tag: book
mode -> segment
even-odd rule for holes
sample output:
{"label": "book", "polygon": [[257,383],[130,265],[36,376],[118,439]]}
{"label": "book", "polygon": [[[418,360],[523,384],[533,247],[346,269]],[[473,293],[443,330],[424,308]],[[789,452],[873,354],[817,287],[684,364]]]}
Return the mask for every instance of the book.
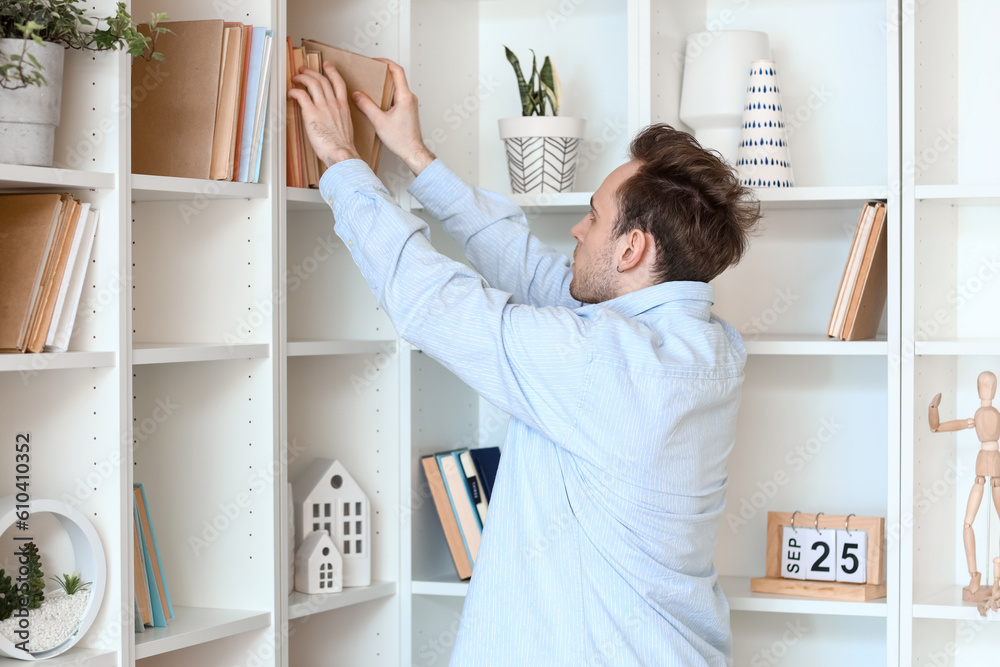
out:
{"label": "book", "polygon": [[[286,179],[288,187],[302,187],[301,174],[299,166],[299,155],[301,140],[299,133],[299,126],[296,119],[299,112],[298,104],[292,98],[286,98]],[[286,37],[286,90],[291,90],[296,87],[292,79],[294,75],[294,61],[295,61],[291,36]]]}
{"label": "book", "polygon": [[[827,337],[837,338],[838,333],[835,328],[838,313],[843,306],[846,278],[850,261],[845,263],[844,271],[839,285],[838,292],[831,315],[827,331]],[[861,231],[866,216],[869,210],[869,205],[866,203],[862,208],[854,233],[848,257],[852,255],[858,242],[858,237]]]}
{"label": "book", "polygon": [[256,107],[254,125],[255,129],[251,152],[251,165],[252,175],[250,182],[255,183],[259,182],[263,142],[268,100],[268,94],[271,71],[270,62],[273,49],[273,31],[267,30],[265,34],[265,40],[263,61],[261,73],[262,78],[258,90],[258,95]]}
{"label": "book", "polygon": [[153,605],[153,618],[162,620],[163,624],[155,627],[164,627],[168,619],[173,619],[174,615],[167,586],[151,517],[149,513],[143,485],[137,482],[134,486],[134,492],[138,505],[143,534],[147,544],[150,559],[147,563],[147,568],[152,574],[150,588],[156,587],[156,594],[151,590],[151,598],[159,598],[160,604],[159,610]]}
{"label": "book", "polygon": [[141,503],[141,497],[138,490],[134,490],[134,504],[137,517],[136,529],[139,533],[139,537],[143,560],[143,567],[146,578],[146,586],[150,599],[150,612],[153,627],[167,627],[167,618],[163,610],[162,598],[159,589],[156,584],[154,573],[155,565],[155,555],[149,535],[144,526],[142,519],[144,515]]}
{"label": "book", "polygon": [[462,537],[470,562],[474,566],[478,553],[481,537],[481,528],[478,522],[478,514],[473,506],[466,487],[464,476],[460,469],[457,458],[450,451],[436,455],[452,509],[457,519]]}
{"label": "book", "polygon": [[874,203],[868,203],[865,208],[865,214],[855,235],[851,250],[842,280],[843,293],[839,303],[835,304],[834,310],[831,317],[832,323],[828,330],[833,332],[832,337],[840,339],[846,320],[848,306],[856,284],[864,251],[867,245],[876,209]]}
{"label": "book", "polygon": [[[318,180],[323,171],[317,168],[317,156],[311,142],[307,139],[305,142],[305,165],[307,186],[311,188],[318,187]],[[321,55],[317,52],[305,52],[303,55],[305,68],[313,71],[319,73],[321,72],[320,61]]]}
{"label": "book", "polygon": [[24,352],[27,348],[29,326],[41,289],[42,277],[61,214],[62,198],[57,194],[0,194],[0,250],[0,352]]}
{"label": "book", "polygon": [[28,352],[39,352],[43,350],[49,327],[75,233],[80,205],[78,201],[69,195],[63,195],[63,204],[58,225],[40,287],[41,291],[32,319],[27,348]]}
{"label": "book", "polygon": [[501,455],[499,447],[486,447],[482,448],[469,449],[469,453],[476,467],[487,502],[491,499]]}
{"label": "book", "polygon": [[[240,182],[240,168],[247,103],[250,69],[250,63],[252,47],[253,25],[242,25],[241,43],[243,48],[241,60],[240,87],[239,99],[236,112],[233,162],[232,167],[232,180]],[[252,107],[254,98],[250,98]]]}
{"label": "book", "polygon": [[67,351],[74,328],[85,279],[90,263],[96,235],[99,213],[96,209],[90,208],[87,213],[87,218],[83,225],[83,235],[78,253],[74,262],[65,299],[59,314],[58,324],[53,332],[50,328],[51,340],[46,341],[45,350],[55,352]]}
{"label": "book", "polygon": [[861,264],[859,275],[849,307],[845,325],[841,336],[841,340],[861,340],[875,338],[887,296],[887,240],[886,207],[884,203],[879,203],[866,249]]}
{"label": "book", "polygon": [[[310,185],[307,165],[309,152],[312,148],[305,129],[305,125],[300,106],[296,103],[295,110],[296,134],[297,138],[296,157],[297,163],[296,167],[298,176],[298,187],[306,187]],[[292,65],[293,76],[297,75],[300,70],[304,65],[304,53],[302,47],[292,47]],[[295,84],[296,88],[305,89],[302,85]]]}
{"label": "book", "polygon": [[425,456],[421,461],[441,524],[450,553],[457,572],[460,579],[468,579],[472,573],[472,565],[467,553],[456,518],[451,506],[443,478],[435,456]]}
{"label": "book", "polygon": [[65,268],[57,294],[55,305],[47,332],[45,343],[45,351],[49,351],[59,325],[59,321],[68,295],[73,272],[83,241],[87,218],[89,217],[90,203],[82,202],[78,211],[76,224]]}
{"label": "book", "polygon": [[[163,22],[161,26],[169,28],[171,32],[158,35],[155,49],[164,55],[164,61],[134,58],[131,72],[133,109],[132,118],[132,173],[204,179],[210,179],[221,73],[224,32],[224,22],[220,19],[205,20]],[[139,25],[138,30],[149,37],[149,26]]]}
{"label": "book", "polygon": [[[134,596],[139,617],[137,621],[137,631],[144,631],[145,624],[152,625],[153,621],[150,592],[147,577],[147,571],[145,565],[145,555],[142,542],[142,529],[141,522],[138,512],[138,502],[133,498],[134,528],[133,532],[134,540]],[[140,625],[143,630],[139,630]]]}
{"label": "book", "polygon": [[[391,104],[394,90],[392,78],[387,64],[362,55],[313,40],[302,40],[302,46],[309,51],[319,52],[322,56],[322,61],[332,63],[343,78],[349,95],[356,90],[364,91],[382,110],[388,110]],[[377,173],[381,149],[381,142],[366,115],[351,101],[350,106],[356,148],[361,158]]]}
{"label": "book", "polygon": [[265,28],[257,26],[252,28],[246,78],[246,85],[243,95],[244,107],[239,137],[237,179],[242,182],[250,182],[250,174],[252,146],[255,137],[254,128],[257,111],[258,93],[261,82],[261,71],[265,64],[264,56],[265,36]]}
{"label": "book", "polygon": [[459,456],[459,462],[465,478],[467,489],[473,504],[476,508],[479,519],[480,527],[484,526],[488,508],[488,504],[482,487],[482,483],[480,479],[471,455],[471,451],[465,450]]}
{"label": "book", "polygon": [[212,163],[210,174],[211,180],[233,180],[232,168],[233,156],[235,148],[235,131],[240,91],[240,75],[242,71],[242,25],[237,23],[224,23],[224,32],[225,37],[221,60],[221,72],[212,148]]}

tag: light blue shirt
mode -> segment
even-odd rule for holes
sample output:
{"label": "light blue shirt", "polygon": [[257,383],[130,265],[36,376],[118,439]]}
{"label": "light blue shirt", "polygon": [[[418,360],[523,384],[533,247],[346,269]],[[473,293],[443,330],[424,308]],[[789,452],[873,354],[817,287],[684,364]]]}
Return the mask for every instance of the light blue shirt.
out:
{"label": "light blue shirt", "polygon": [[726,461],[733,445],[746,353],[736,329],[711,314],[713,287],[697,282],[663,283],[595,305],[581,305],[569,296],[570,261],[530,235],[522,210],[503,197],[466,185],[437,160],[421,173],[409,190],[460,244],[479,273],[434,251],[426,222],[401,209],[364,162],[351,160],[336,164],[323,175],[319,188],[334,212],[336,233],[345,241],[362,274],[402,338],[419,347],[511,417],[480,548],[450,664],[463,666],[590,665],[729,665],[732,659],[729,609],[712,563],[727,484]]}

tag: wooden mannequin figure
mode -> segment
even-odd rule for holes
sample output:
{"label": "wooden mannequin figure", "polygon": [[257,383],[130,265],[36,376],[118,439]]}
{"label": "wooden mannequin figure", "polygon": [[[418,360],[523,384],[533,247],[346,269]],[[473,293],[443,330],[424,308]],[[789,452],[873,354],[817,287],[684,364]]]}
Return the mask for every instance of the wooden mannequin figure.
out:
{"label": "wooden mannequin figure", "polygon": [[982,602],[990,597],[990,589],[981,587],[981,575],[976,566],[975,536],[972,525],[980,507],[984,493],[986,478],[990,478],[992,496],[995,508],[1000,516],[1000,447],[997,442],[1000,437],[1000,412],[992,404],[997,388],[997,377],[991,372],[985,371],[978,376],[978,394],[982,401],[973,418],[956,420],[940,423],[938,410],[942,394],[937,394],[929,405],[928,420],[931,432],[945,432],[974,428],[981,443],[981,449],[977,457],[975,469],[976,478],[968,501],[963,530],[964,544],[970,576],[970,585],[963,590],[963,600]]}

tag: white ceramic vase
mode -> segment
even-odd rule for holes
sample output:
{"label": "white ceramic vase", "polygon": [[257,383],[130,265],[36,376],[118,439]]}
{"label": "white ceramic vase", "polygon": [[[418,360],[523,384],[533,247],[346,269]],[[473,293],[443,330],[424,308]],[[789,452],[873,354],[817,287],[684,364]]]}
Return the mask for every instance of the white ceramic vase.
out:
{"label": "white ceramic vase", "polygon": [[694,136],[703,147],[718,150],[731,165],[735,163],[751,60],[771,58],[768,33],[753,31],[712,31],[691,34],[687,37],[679,118],[694,131]]}
{"label": "white ceramic vase", "polygon": [[[41,66],[46,83],[41,86],[30,85],[16,90],[0,89],[0,163],[50,167],[53,162],[55,129],[59,125],[65,49],[62,45],[46,42],[41,45],[29,41],[26,53],[35,57]],[[0,51],[6,55],[19,54],[24,46],[23,39],[0,39]]]}
{"label": "white ceramic vase", "polygon": [[751,63],[736,163],[736,168],[741,184],[756,187],[792,187],[794,182],[778,79],[774,61],[768,60],[759,60]]}
{"label": "white ceramic vase", "polygon": [[585,119],[554,116],[523,116],[499,119],[499,133],[505,144],[512,193],[571,192],[575,181],[577,161],[586,123]]}

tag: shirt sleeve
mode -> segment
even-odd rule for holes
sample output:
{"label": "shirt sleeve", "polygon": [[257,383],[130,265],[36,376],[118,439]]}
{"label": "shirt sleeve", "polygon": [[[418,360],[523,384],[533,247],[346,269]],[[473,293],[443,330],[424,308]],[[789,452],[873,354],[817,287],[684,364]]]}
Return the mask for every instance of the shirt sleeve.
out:
{"label": "shirt sleeve", "polygon": [[523,211],[508,199],[498,194],[470,186],[461,180],[437,158],[411,184],[409,191],[435,217],[440,220],[446,232],[460,244],[471,263],[491,285],[512,294],[515,302],[537,306],[563,306],[575,308],[582,304],[569,295],[569,286],[572,276],[569,259],[531,234]]}
{"label": "shirt sleeve", "polygon": [[430,245],[428,225],[416,216],[400,209],[383,185],[362,160],[345,160],[327,169],[320,182],[320,191],[334,212],[335,231],[344,242],[367,283],[401,337],[430,355],[497,407],[514,416],[558,444],[565,444],[580,402],[591,353],[587,333],[594,322],[565,307],[537,307],[513,303],[512,294],[488,286],[474,270],[439,253]]}

